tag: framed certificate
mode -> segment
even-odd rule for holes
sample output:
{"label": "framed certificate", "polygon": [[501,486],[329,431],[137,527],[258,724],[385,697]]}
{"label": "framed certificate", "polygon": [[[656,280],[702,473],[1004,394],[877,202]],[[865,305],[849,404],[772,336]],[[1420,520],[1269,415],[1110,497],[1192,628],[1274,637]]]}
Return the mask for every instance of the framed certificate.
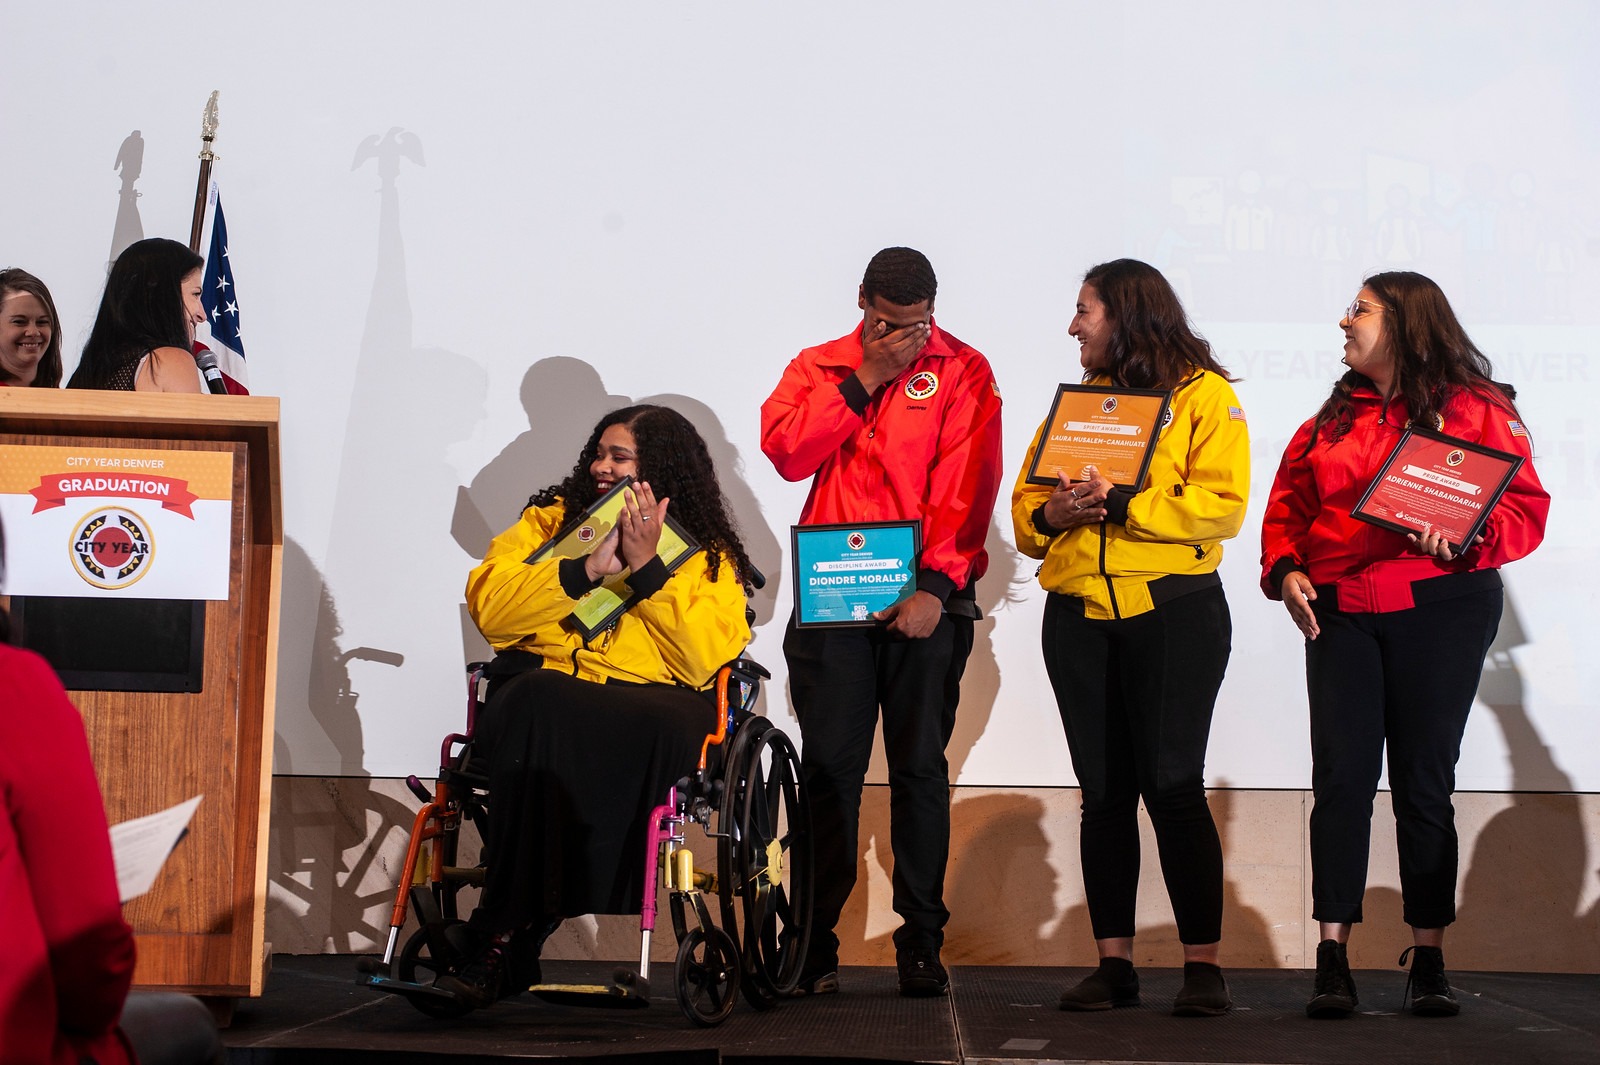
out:
{"label": "framed certificate", "polygon": [[1441,532],[1454,553],[1460,553],[1476,539],[1490,512],[1524,461],[1522,456],[1493,449],[1420,428],[1407,429],[1352,513],[1355,518],[1403,533]]}
{"label": "framed certificate", "polygon": [[1083,469],[1091,465],[1115,486],[1138,490],[1144,480],[1153,454],[1152,445],[1168,416],[1172,392],[1168,391],[1117,388],[1107,386],[1060,384],[1026,480],[1031,484],[1056,485],[1058,469],[1072,480],[1084,480]]}
{"label": "framed certificate", "polygon": [[869,626],[876,624],[871,615],[907,598],[916,591],[916,574],[920,549],[920,521],[913,521],[794,526],[791,535],[795,608],[794,617],[796,627]]}
{"label": "framed certificate", "polygon": [[[530,563],[547,559],[581,558],[592,552],[614,529],[624,501],[622,491],[634,482],[632,477],[625,477],[614,485],[574,522],[569,523],[563,532],[534,551],[526,561]],[[634,593],[627,583],[630,570],[626,567],[618,573],[607,577],[600,585],[581,598],[569,616],[586,640],[591,638],[614,622],[630,606]],[[657,555],[672,572],[700,546],[678,525],[669,512],[664,522]]]}

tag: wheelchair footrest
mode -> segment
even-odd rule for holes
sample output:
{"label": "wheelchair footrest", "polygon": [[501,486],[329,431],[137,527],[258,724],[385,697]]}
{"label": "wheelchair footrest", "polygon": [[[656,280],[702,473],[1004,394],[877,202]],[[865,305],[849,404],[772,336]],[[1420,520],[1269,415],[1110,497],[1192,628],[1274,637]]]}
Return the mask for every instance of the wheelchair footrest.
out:
{"label": "wheelchair footrest", "polygon": [[614,973],[612,985],[589,984],[536,984],[528,989],[529,993],[544,1001],[562,1005],[586,1007],[633,1009],[648,1007],[650,1003],[650,991],[649,982],[630,970],[619,970]]}
{"label": "wheelchair footrest", "polygon": [[445,990],[384,975],[372,974],[362,974],[357,981],[359,985],[380,991],[398,994],[414,999],[432,999],[442,1003],[459,1005],[461,1001],[457,996]]}

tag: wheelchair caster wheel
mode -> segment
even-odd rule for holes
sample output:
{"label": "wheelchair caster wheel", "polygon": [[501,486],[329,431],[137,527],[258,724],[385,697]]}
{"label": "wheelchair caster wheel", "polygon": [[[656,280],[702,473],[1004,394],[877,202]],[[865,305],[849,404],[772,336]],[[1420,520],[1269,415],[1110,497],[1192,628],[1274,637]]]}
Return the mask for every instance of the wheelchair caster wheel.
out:
{"label": "wheelchair caster wheel", "polygon": [[[427,928],[419,928],[407,939],[396,959],[395,969],[398,980],[431,986],[437,977],[454,966],[456,959],[435,959],[432,955]],[[431,1017],[446,1019],[464,1016],[472,1011],[472,1006],[460,1000],[407,995],[407,999],[419,1011]],[[448,938],[453,930],[464,926],[463,920],[446,921],[445,933]]]}
{"label": "wheelchair caster wheel", "polygon": [[735,1005],[739,986],[740,964],[737,948],[731,937],[719,927],[691,929],[680,945],[674,969],[677,1001],[684,1015],[697,1026],[708,1027],[718,1025],[730,1015]]}

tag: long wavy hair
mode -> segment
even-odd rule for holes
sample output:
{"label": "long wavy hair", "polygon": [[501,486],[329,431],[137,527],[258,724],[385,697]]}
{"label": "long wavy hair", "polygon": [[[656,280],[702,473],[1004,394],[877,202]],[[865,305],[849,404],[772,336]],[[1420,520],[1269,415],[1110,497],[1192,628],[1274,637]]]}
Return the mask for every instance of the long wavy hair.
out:
{"label": "long wavy hair", "polygon": [[122,252],[109,273],[98,312],[78,365],[69,382],[68,388],[101,388],[111,383],[119,372],[157,347],[173,347],[188,350],[192,341],[181,288],[182,279],[203,265],[203,259],[183,244],[164,238],[150,238],[134,243]]}
{"label": "long wavy hair", "polygon": [[[1172,389],[1199,370],[1210,370],[1230,381],[1234,380],[1216,359],[1208,342],[1195,333],[1175,291],[1160,272],[1143,261],[1123,258],[1096,265],[1084,275],[1084,283],[1092,286],[1105,308],[1110,325],[1107,373],[1116,385],[1129,388]],[[1085,371],[1086,380],[1102,371]]]}
{"label": "long wavy hair", "polygon": [[13,293],[21,292],[33,295],[42,303],[51,321],[51,338],[37,365],[31,387],[57,388],[60,384],[63,372],[61,336],[61,322],[49,290],[39,278],[19,268],[0,269],[0,301]]}
{"label": "long wavy hair", "polygon": [[[1409,270],[1375,273],[1363,281],[1383,306],[1382,337],[1394,358],[1394,394],[1403,398],[1409,418],[1416,424],[1432,429],[1453,395],[1460,390],[1470,390],[1515,416],[1514,391],[1492,380],[1492,364],[1468,336],[1440,287],[1428,277]],[[1372,380],[1352,369],[1341,376],[1317,413],[1306,449],[1307,453],[1325,429],[1330,443],[1349,433],[1354,421],[1353,391],[1360,386],[1376,388]]]}
{"label": "long wavy hair", "polygon": [[634,438],[639,480],[649,483],[657,497],[669,498],[669,515],[707,550],[709,575],[716,580],[723,555],[732,561],[738,581],[749,583],[753,569],[723,494],[706,444],[692,424],[677,411],[658,405],[635,405],[610,412],[598,422],[567,478],[532,494],[527,505],[545,507],[561,501],[571,519],[593,504],[601,494],[590,470],[604,432],[615,424],[627,428]]}

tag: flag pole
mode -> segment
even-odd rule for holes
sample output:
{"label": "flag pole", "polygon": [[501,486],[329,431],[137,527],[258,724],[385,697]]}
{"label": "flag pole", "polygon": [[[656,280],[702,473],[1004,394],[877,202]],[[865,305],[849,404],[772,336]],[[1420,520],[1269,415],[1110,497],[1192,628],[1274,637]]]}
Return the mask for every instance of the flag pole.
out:
{"label": "flag pole", "polygon": [[218,127],[218,103],[219,91],[213,90],[204,109],[202,124],[202,136],[203,146],[199,156],[200,164],[189,243],[190,251],[199,252],[212,163],[216,157],[211,147]]}

